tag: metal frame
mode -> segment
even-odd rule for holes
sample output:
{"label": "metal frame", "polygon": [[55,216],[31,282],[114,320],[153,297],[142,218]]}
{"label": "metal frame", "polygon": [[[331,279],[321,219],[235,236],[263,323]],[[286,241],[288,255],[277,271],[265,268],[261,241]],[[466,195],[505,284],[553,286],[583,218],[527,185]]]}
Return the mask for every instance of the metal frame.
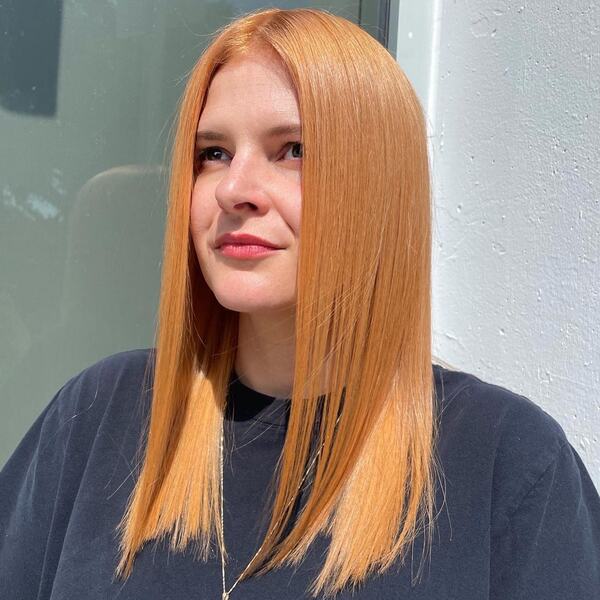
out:
{"label": "metal frame", "polygon": [[399,4],[400,0],[378,0],[371,2],[360,2],[359,7],[358,24],[367,31],[394,55],[396,54],[398,28]]}

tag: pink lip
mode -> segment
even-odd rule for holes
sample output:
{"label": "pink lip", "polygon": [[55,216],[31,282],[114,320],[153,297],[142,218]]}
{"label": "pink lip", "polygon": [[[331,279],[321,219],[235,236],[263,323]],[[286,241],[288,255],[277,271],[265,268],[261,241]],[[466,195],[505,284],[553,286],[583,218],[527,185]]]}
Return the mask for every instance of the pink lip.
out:
{"label": "pink lip", "polygon": [[245,233],[226,233],[217,238],[215,246],[218,249],[224,244],[246,245],[261,246],[273,249],[277,249],[281,247],[269,241],[253,235]]}
{"label": "pink lip", "polygon": [[253,259],[272,254],[280,250],[279,249],[262,245],[246,244],[237,244],[223,243],[217,250],[223,255],[227,257],[239,259]]}

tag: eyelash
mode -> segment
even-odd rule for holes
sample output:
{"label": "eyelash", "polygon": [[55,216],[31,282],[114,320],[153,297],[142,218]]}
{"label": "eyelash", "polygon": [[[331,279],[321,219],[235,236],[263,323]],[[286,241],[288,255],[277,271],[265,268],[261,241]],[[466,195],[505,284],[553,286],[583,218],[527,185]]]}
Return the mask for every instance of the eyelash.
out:
{"label": "eyelash", "polygon": [[[209,151],[216,150],[226,153],[222,148],[216,146],[212,146],[203,149],[197,152],[194,163],[197,169],[205,160],[206,155]],[[302,146],[302,142],[292,141],[294,142],[289,142],[284,146],[286,149],[296,144]],[[207,161],[210,162],[222,162],[218,160],[213,161]],[[302,154],[301,156],[298,158],[302,158]]]}

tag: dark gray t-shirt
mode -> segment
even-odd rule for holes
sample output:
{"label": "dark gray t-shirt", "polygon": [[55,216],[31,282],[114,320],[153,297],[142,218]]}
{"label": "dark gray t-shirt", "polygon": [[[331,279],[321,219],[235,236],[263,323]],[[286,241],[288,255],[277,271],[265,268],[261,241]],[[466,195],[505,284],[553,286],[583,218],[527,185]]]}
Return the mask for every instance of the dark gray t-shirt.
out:
{"label": "dark gray t-shirt", "polygon": [[[438,514],[430,559],[426,559],[420,581],[414,581],[422,557],[419,539],[405,562],[369,580],[353,594],[344,591],[337,598],[439,600],[600,600],[600,498],[583,463],[558,423],[529,399],[465,373],[433,365],[433,375],[438,394],[440,433],[437,449],[444,475],[444,490],[438,486]],[[72,600],[79,599],[161,600],[220,599],[222,591],[220,554],[216,548],[209,562],[200,562],[190,551],[170,553],[167,540],[148,543],[137,556],[131,577],[124,582],[113,577],[118,558],[117,528],[137,476],[136,449],[150,402],[149,390],[140,393],[146,361],[154,356],[150,348],[117,353],[96,363],[66,382],[39,416],[0,473],[0,599]],[[284,442],[290,401],[263,395],[234,380],[230,385],[227,426],[230,442],[224,463],[225,543],[231,559],[226,568],[226,586],[230,587],[259,546],[266,523],[263,517],[268,487]],[[307,599],[306,590],[320,570],[328,541],[320,536],[298,568],[281,568],[237,584],[230,600]]]}

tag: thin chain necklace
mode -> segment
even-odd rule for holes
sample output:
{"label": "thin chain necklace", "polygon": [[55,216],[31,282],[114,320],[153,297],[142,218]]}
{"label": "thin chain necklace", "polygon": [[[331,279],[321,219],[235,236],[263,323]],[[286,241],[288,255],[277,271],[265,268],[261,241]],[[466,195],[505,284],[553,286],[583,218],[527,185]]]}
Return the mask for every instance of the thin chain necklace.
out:
{"label": "thin chain necklace", "polygon": [[[224,479],[223,456],[224,451],[223,446],[224,434],[222,425],[220,440],[220,506],[221,544],[220,548],[222,571],[222,586],[223,590],[221,600],[229,600],[232,591],[240,581],[247,568],[243,570],[229,590],[226,590],[224,552],[225,554],[224,539],[224,520],[223,516],[224,510],[224,504],[223,483]],[[302,478],[300,482],[300,487],[322,450],[321,446]],[[264,545],[264,540],[256,553],[255,553],[250,562],[256,557]],[[339,421],[341,414],[336,421],[336,426]]]}

